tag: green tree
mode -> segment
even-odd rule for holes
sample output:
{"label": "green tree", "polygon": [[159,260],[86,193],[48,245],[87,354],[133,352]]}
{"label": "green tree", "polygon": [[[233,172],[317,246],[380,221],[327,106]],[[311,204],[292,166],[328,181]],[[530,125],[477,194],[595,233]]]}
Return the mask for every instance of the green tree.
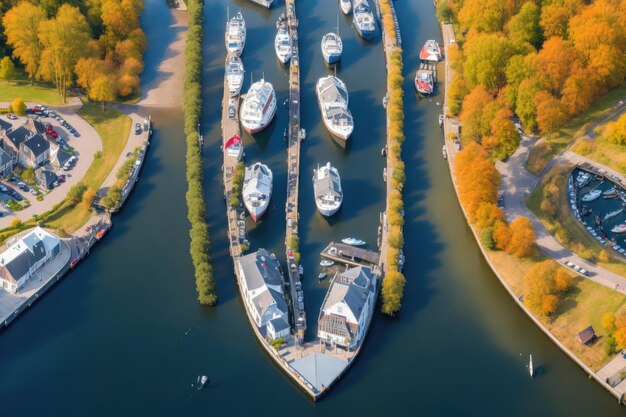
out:
{"label": "green tree", "polygon": [[9,56],[4,56],[0,61],[0,79],[8,81],[13,79],[15,75],[15,66],[13,62]]}
{"label": "green tree", "polygon": [[491,33],[487,34],[478,34],[468,39],[465,47],[464,76],[466,82],[471,87],[481,84],[488,90],[494,92],[503,87],[506,83],[506,69],[510,58],[516,54],[516,48],[514,44],[501,34]]}
{"label": "green tree", "polygon": [[101,200],[101,204],[106,209],[110,211],[118,208],[121,202],[122,197],[121,188],[115,184],[114,186],[110,187],[107,192],[105,196]]}
{"label": "green tree", "polygon": [[31,185],[35,183],[35,179],[34,168],[32,167],[29,167],[25,168],[21,175],[21,179],[26,183]]}
{"label": "green tree", "polygon": [[114,102],[117,96],[116,79],[114,75],[110,74],[103,74],[94,80],[89,91],[89,98],[95,101],[99,101],[101,104],[101,108],[104,112],[105,102]]}
{"label": "green tree", "polygon": [[542,31],[540,24],[540,20],[541,10],[534,1],[527,1],[521,8],[518,14],[512,17],[506,25],[506,29],[508,36],[514,43],[519,44],[527,43],[532,45],[536,49],[540,48],[543,40]]}
{"label": "green tree", "polygon": [[71,187],[68,192],[67,197],[71,205],[74,206],[79,203],[82,199],[85,192],[88,188],[86,184],[82,182],[78,182],[78,183]]}

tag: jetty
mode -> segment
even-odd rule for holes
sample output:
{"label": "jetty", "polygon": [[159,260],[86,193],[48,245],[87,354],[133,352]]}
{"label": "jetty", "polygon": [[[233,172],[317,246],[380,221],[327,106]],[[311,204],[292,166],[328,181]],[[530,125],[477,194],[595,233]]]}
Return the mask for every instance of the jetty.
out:
{"label": "jetty", "polygon": [[341,243],[337,243],[332,240],[329,244],[320,254],[322,258],[330,260],[334,262],[354,267],[363,266],[374,268],[378,266],[380,262],[380,253],[373,251]]}
{"label": "jetty", "polygon": [[292,242],[298,241],[298,232],[299,212],[298,208],[299,186],[300,152],[301,141],[303,137],[300,122],[300,67],[298,41],[298,21],[295,10],[295,0],[286,0],[288,30],[292,41],[292,51],[289,72],[289,118],[287,132],[287,159],[288,175],[285,212],[286,220],[286,231],[285,238],[286,256],[288,263],[288,274],[292,305],[294,328],[297,345],[302,345],[306,328],[306,314],[304,306],[304,298],[301,286],[301,267],[297,262],[295,251],[300,249],[296,247],[292,248]]}

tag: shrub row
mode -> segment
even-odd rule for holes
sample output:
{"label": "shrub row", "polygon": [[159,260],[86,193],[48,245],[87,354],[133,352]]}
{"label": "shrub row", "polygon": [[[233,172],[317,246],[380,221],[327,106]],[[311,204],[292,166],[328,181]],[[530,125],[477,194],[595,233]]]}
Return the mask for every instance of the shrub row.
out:
{"label": "shrub row", "polygon": [[184,96],[183,110],[184,114],[184,130],[186,137],[186,163],[187,167],[186,176],[188,187],[186,198],[188,210],[188,219],[190,223],[190,253],[194,267],[199,302],[203,305],[214,305],[217,300],[216,288],[213,273],[213,269],[210,263],[210,238],[206,216],[206,209],[204,197],[201,154],[197,129],[199,122],[201,110],[201,84],[203,21],[203,0],[188,0],[189,22],[185,53]]}
{"label": "shrub row", "polygon": [[[387,116],[387,145],[389,156],[387,169],[391,172],[390,179],[390,184],[393,190],[389,193],[387,203],[387,214],[388,232],[387,239],[388,247],[386,261],[387,269],[382,285],[382,310],[384,314],[393,315],[400,310],[405,283],[405,278],[399,268],[398,261],[403,245],[404,206],[402,193],[406,178],[404,162],[402,160],[402,144],[405,138],[403,131],[404,118],[403,105],[403,92],[402,87],[404,79],[402,73],[403,66],[402,55],[402,50],[396,47],[390,54],[387,64],[387,89],[388,93]],[[383,17],[383,30],[387,39],[397,46],[395,25],[389,0],[381,0],[380,4]]]}

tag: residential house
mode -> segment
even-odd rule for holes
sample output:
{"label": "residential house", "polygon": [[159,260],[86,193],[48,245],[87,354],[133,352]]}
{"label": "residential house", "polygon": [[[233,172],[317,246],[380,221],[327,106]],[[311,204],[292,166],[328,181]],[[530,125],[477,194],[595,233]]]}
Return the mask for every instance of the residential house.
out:
{"label": "residential house", "polygon": [[[259,249],[258,251],[241,257],[237,260],[237,267],[241,280],[240,284],[245,295],[244,303],[246,307],[262,334],[266,334],[266,327],[269,321],[279,319],[288,324],[288,308],[284,299],[283,286],[284,279],[280,265],[275,256],[270,254],[264,249]],[[276,320],[272,325],[272,332],[284,332],[284,327]]]}
{"label": "residential house", "polygon": [[20,144],[19,159],[19,163],[26,167],[31,167],[35,168],[43,165],[49,160],[51,147],[49,142],[41,134],[35,134]]}
{"label": "residential house", "polygon": [[35,171],[35,178],[37,185],[43,189],[48,190],[54,188],[53,184],[58,180],[58,176],[52,171],[47,170],[40,168]]}
{"label": "residential house", "polygon": [[10,130],[12,128],[12,124],[2,119],[0,119],[0,136],[2,136],[3,132],[6,131]]}
{"label": "residential house", "polygon": [[592,326],[590,326],[576,334],[578,335],[577,336],[578,341],[582,344],[588,344],[588,343],[593,341],[595,337],[595,332]]}
{"label": "residential house", "polygon": [[0,253],[0,287],[11,293],[18,293],[27,280],[36,274],[39,269],[49,261],[60,254],[61,250],[60,239],[56,236],[39,227],[36,227],[11,245],[4,252]]}
{"label": "residential house", "polygon": [[61,170],[63,166],[67,163],[72,156],[68,153],[64,151],[56,144],[51,144],[50,153],[50,163],[55,170]]}
{"label": "residential house", "polygon": [[358,347],[364,338],[366,329],[375,304],[377,278],[368,267],[360,266],[335,275],[331,283],[321,309],[318,324],[318,337],[328,345],[341,347],[345,349],[352,350]]}
{"label": "residential house", "polygon": [[273,340],[278,338],[282,338],[287,339],[290,337],[290,327],[288,323],[282,318],[278,318],[267,321],[267,329],[266,334],[269,340]]}
{"label": "residential house", "polygon": [[10,173],[11,173],[14,165],[13,163],[13,159],[11,157],[4,149],[0,148],[0,177],[4,177]]}
{"label": "residential house", "polygon": [[7,131],[2,134],[1,146],[10,156],[12,158],[13,164],[17,164],[19,160],[20,147],[25,141],[35,135],[35,134],[22,125],[23,126],[15,127]]}
{"label": "residential house", "polygon": [[27,122],[25,126],[30,130],[35,133],[37,133],[45,137],[45,133],[46,129],[44,124],[39,117],[28,117],[28,118]]}

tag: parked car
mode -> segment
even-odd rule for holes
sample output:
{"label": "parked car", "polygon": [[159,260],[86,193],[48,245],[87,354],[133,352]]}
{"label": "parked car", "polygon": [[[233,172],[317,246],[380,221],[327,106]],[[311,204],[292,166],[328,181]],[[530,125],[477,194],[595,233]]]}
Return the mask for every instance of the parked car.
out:
{"label": "parked car", "polygon": [[8,191],[7,186],[6,188],[3,184],[1,187],[0,185],[0,189],[1,191],[6,193]]}
{"label": "parked car", "polygon": [[459,139],[455,139],[454,141],[454,145],[456,150],[459,151],[461,150],[461,143]]}
{"label": "parked car", "polygon": [[58,139],[59,137],[59,135],[50,124],[47,124],[45,127],[45,132],[46,134],[54,139]]}
{"label": "parked car", "polygon": [[137,136],[138,135],[142,133],[142,128],[140,124],[138,123],[136,123],[134,128],[134,132]]}
{"label": "parked car", "polygon": [[30,191],[32,195],[36,196],[40,194],[39,191],[38,191],[34,189],[33,189]]}
{"label": "parked car", "polygon": [[5,115],[8,119],[12,120],[16,120],[18,119],[18,115],[17,117],[16,115],[11,113],[8,113]]}
{"label": "parked car", "polygon": [[58,182],[60,183],[64,183],[66,180],[65,176],[64,175],[60,175],[58,178]]}

